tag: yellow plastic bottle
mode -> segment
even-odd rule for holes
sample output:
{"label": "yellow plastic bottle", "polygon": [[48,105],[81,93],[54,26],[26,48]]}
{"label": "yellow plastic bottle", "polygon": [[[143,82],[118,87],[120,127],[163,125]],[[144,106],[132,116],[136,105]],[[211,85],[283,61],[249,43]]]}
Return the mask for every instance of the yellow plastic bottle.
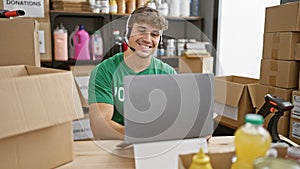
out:
{"label": "yellow plastic bottle", "polygon": [[256,158],[262,156],[266,156],[267,151],[270,149],[271,145],[271,141],[272,141],[269,133],[266,129],[262,127],[264,120],[262,116],[258,114],[247,114],[245,118],[245,124],[237,129],[234,135],[235,135],[235,149],[237,158],[236,162],[232,164],[231,169],[253,169],[253,163]]}
{"label": "yellow plastic bottle", "polygon": [[116,14],[118,12],[118,8],[116,0],[111,0],[109,1],[110,9],[110,13],[112,14]]}
{"label": "yellow plastic bottle", "polygon": [[190,165],[189,169],[213,169],[211,165],[209,156],[208,156],[204,153],[202,148],[201,147],[197,155],[194,155],[192,161],[191,165]]}

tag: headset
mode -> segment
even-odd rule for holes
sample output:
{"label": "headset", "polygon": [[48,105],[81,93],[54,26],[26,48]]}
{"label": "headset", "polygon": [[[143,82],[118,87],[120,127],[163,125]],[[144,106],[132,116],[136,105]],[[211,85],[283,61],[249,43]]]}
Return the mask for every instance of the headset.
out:
{"label": "headset", "polygon": [[[139,13],[141,13],[136,10],[134,12],[130,14],[126,22],[126,30],[125,32],[124,41],[128,47],[128,48],[134,52],[136,51],[136,49],[129,45],[128,40],[130,37],[132,30],[132,29],[133,28],[129,27],[129,23],[131,19],[132,15]],[[146,10],[144,11],[147,12],[156,12],[158,15],[158,11],[152,8],[148,7],[141,7]],[[161,31],[159,41],[158,43],[159,45],[162,39],[162,33]]]}

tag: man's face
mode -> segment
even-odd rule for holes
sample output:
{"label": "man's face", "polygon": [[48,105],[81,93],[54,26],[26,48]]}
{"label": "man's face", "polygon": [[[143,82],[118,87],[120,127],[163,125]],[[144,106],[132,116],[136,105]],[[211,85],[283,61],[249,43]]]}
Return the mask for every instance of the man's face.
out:
{"label": "man's face", "polygon": [[146,58],[151,56],[156,50],[157,49],[161,33],[161,32],[162,31],[157,28],[155,28],[148,24],[142,23],[135,23],[133,25],[129,40],[129,45],[135,49],[135,54],[139,56],[139,57]]}

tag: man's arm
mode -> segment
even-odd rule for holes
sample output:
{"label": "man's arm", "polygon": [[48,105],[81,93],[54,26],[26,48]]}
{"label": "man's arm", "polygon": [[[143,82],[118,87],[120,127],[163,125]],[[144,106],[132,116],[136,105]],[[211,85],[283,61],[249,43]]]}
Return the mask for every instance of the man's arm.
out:
{"label": "man's arm", "polygon": [[105,103],[93,103],[89,105],[89,115],[92,132],[95,138],[102,139],[119,139],[123,140],[124,138],[124,126],[117,123],[112,120],[113,112],[114,108],[113,105]]}

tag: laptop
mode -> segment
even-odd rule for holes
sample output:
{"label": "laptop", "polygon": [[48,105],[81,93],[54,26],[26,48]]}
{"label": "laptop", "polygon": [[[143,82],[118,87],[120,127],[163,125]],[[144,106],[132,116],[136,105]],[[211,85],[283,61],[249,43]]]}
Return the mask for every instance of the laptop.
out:
{"label": "laptop", "polygon": [[124,91],[125,95],[124,106],[124,121],[125,131],[124,142],[116,146],[122,148],[131,144],[161,141],[175,140],[191,138],[204,137],[213,134],[214,80],[214,76],[210,73],[186,73],[188,74],[164,75],[148,75],[128,76],[124,77]]}

